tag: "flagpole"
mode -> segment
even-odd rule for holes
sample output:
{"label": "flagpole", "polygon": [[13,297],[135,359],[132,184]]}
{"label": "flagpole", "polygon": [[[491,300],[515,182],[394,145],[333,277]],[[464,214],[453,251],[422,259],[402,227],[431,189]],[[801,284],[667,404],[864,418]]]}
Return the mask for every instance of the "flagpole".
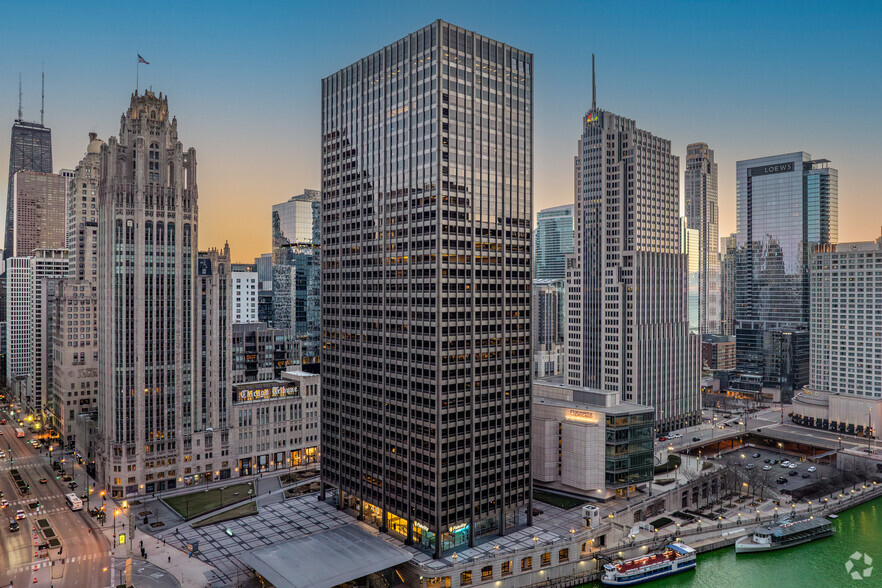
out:
{"label": "flagpole", "polygon": [[139,83],[139,73],[140,59],[140,55],[139,57],[136,64],[136,96],[138,95]]}

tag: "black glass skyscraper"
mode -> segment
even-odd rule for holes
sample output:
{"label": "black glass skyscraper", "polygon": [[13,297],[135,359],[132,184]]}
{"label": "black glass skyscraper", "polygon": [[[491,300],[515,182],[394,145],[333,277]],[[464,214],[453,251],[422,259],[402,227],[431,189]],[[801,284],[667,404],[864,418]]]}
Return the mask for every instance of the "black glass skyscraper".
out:
{"label": "black glass skyscraper", "polygon": [[42,124],[29,122],[17,119],[12,127],[7,198],[4,250],[4,258],[11,256],[13,249],[13,227],[14,177],[15,173],[21,170],[27,170],[48,173],[52,173],[51,130]]}
{"label": "black glass skyscraper", "polygon": [[740,372],[755,375],[754,383],[789,390],[808,384],[809,257],[814,245],[838,242],[838,173],[825,159],[813,160],[807,152],[785,154],[737,162],[737,233],[736,306],[737,366]]}

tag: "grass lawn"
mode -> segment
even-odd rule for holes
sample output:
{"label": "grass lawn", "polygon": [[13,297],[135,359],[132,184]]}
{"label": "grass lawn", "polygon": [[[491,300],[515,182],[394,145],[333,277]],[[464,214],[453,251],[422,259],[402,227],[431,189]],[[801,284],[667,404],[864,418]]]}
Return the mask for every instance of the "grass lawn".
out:
{"label": "grass lawn", "polygon": [[256,503],[252,501],[246,503],[200,521],[193,524],[193,528],[197,528],[213,524],[224,522],[246,516],[257,514],[258,511]]}
{"label": "grass lawn", "polygon": [[216,488],[205,490],[197,490],[187,494],[169,497],[162,499],[166,504],[188,520],[220,507],[237,503],[250,497],[249,491],[253,491],[253,485],[250,481],[246,483],[236,484],[226,486],[222,489]]}
{"label": "grass lawn", "polygon": [[570,509],[586,503],[587,501],[546,492],[535,490],[533,490],[533,499],[564,509]]}

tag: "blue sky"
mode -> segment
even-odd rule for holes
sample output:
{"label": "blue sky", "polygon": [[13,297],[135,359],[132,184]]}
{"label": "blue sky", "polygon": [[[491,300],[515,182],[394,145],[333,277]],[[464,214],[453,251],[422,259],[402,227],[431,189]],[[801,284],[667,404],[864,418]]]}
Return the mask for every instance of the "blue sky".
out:
{"label": "blue sky", "polygon": [[[636,120],[639,127],[671,140],[674,152],[683,158],[688,142],[705,141],[715,150],[720,169],[721,236],[735,230],[734,172],[737,159],[804,150],[840,169],[840,240],[867,240],[877,237],[882,219],[882,189],[875,173],[882,150],[882,44],[879,40],[882,4],[869,2],[459,2],[431,3],[399,2],[98,2],[0,2],[0,21],[7,25],[0,40],[0,114],[10,126],[16,112],[18,73],[23,73],[25,119],[39,119],[40,68],[46,67],[46,123],[53,128],[55,168],[74,167],[82,155],[91,129],[104,138],[119,132],[119,120],[134,88],[136,55],[140,53],[152,63],[141,67],[141,85],[167,94],[185,147],[195,146],[199,161],[201,248],[231,242],[234,258],[243,260],[270,249],[270,205],[319,184],[320,78],[440,17],[534,53],[535,209],[572,202],[572,160],[580,130],[580,118],[590,105],[590,55],[597,55],[598,105]],[[8,139],[0,137],[0,170],[8,160]]]}

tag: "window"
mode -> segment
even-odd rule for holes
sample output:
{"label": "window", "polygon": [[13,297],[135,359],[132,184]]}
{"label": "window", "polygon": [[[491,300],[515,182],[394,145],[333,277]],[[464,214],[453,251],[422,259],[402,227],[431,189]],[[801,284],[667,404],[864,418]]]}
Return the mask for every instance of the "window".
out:
{"label": "window", "polygon": [[501,565],[501,576],[507,576],[512,574],[512,561],[504,561]]}
{"label": "window", "polygon": [[522,571],[532,570],[532,557],[526,557],[522,559],[521,563],[521,567]]}
{"label": "window", "polygon": [[493,569],[492,564],[488,566],[484,566],[481,571],[481,577],[482,581],[492,579],[493,575]]}
{"label": "window", "polygon": [[461,573],[461,577],[460,586],[468,586],[472,584],[472,571],[468,570]]}
{"label": "window", "polygon": [[551,562],[551,554],[550,552],[546,552],[542,554],[541,559],[541,567],[543,567],[550,566]]}
{"label": "window", "polygon": [[559,563],[568,562],[569,558],[568,554],[570,549],[566,548],[565,549],[561,549],[559,552]]}

